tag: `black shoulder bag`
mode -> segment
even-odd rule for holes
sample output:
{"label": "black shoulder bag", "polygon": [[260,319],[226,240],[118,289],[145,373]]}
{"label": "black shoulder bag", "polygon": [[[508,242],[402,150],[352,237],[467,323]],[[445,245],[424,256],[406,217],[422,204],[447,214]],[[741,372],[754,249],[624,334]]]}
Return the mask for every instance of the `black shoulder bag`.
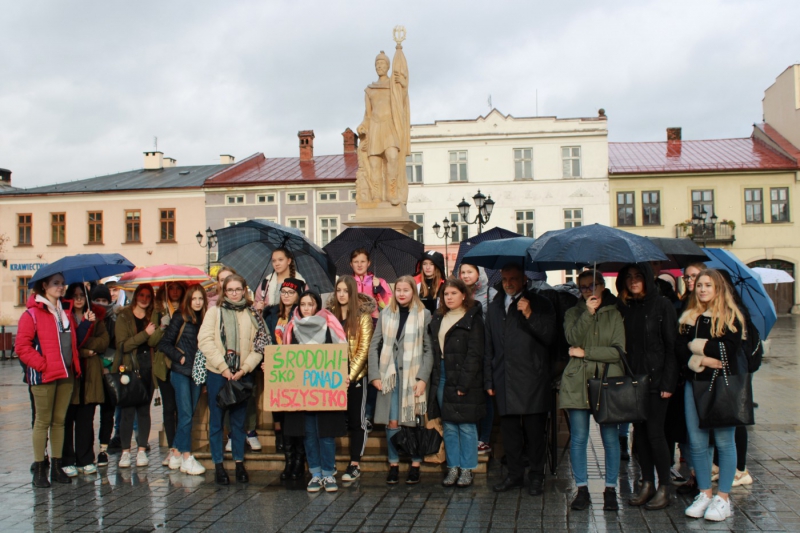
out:
{"label": "black shoulder bag", "polygon": [[626,374],[618,377],[607,377],[609,364],[605,363],[602,378],[588,379],[588,389],[590,404],[590,410],[598,424],[608,424],[635,423],[646,421],[647,417],[646,408],[648,404],[647,397],[649,390],[650,379],[648,375],[634,375],[624,355],[620,353],[620,357]]}
{"label": "black shoulder bag", "polygon": [[740,374],[731,374],[728,357],[724,343],[720,343],[720,352],[723,368],[715,370],[710,381],[695,380],[692,382],[694,398],[699,420],[699,427],[703,429],[722,427],[730,427],[750,425],[754,425],[754,412],[752,394],[752,375],[744,370],[748,368],[745,352],[740,348],[737,355]]}

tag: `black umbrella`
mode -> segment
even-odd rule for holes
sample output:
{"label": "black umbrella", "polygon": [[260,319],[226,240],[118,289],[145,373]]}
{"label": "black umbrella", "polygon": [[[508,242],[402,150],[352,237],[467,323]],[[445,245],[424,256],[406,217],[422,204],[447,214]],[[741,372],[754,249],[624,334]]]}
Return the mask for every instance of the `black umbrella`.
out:
{"label": "black umbrella", "polygon": [[335,276],[335,265],[324,251],[305,237],[300,231],[271,222],[260,222],[251,220],[229,227],[216,230],[219,253],[218,261],[233,268],[245,278],[249,287],[254,290],[268,274],[272,272],[271,255],[276,248],[283,247],[289,250],[295,257],[297,271],[304,277],[309,288],[319,293],[332,292],[334,288]]}
{"label": "black umbrella", "polygon": [[395,282],[402,275],[413,275],[416,264],[424,252],[423,244],[393,229],[365,227],[348,227],[323,248],[335,264],[337,275],[354,274],[350,265],[351,253],[360,248],[367,249],[372,264],[370,268],[373,273],[391,283]]}
{"label": "black umbrella", "polygon": [[[453,272],[454,276],[458,277],[460,267],[463,262],[464,256],[478,244],[482,242],[504,239],[510,239],[524,236],[517,233],[499,227],[495,227],[463,241],[460,243],[455,265]],[[489,268],[485,268],[485,272],[489,280],[489,286],[495,286],[501,279],[501,271]],[[546,274],[527,270],[526,274],[529,280],[542,280],[546,279]]]}
{"label": "black umbrella", "polygon": [[695,242],[688,238],[672,238],[648,237],[648,239],[667,255],[668,261],[662,261],[662,268],[667,269],[682,269],[692,263],[708,261],[710,259],[707,255]]}

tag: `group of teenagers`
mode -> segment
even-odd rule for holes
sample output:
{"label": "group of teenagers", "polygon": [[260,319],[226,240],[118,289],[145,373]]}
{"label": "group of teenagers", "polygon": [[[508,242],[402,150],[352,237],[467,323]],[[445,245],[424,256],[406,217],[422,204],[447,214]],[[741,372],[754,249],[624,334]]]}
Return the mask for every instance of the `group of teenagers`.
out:
{"label": "group of teenagers", "polygon": [[[634,373],[650,375],[646,422],[634,423],[634,448],[641,470],[641,484],[629,504],[654,509],[667,507],[675,444],[680,444],[693,475],[684,488],[699,491],[686,516],[722,521],[733,513],[729,495],[732,484],[747,474],[743,460],[737,463],[736,428],[700,429],[691,382],[709,380],[725,363],[731,373],[745,372],[722,355],[737,353],[749,334],[747,313],[723,274],[697,263],[685,269],[686,293],[679,299],[662,284],[648,262],[628,265],[617,274],[617,297],[607,288],[600,272],[587,269],[576,278],[581,298],[565,304],[563,298],[531,286],[518,264],[504,266],[498,287],[490,287],[483,269],[463,263],[456,277],[447,277],[442,254],[427,251],[419,260],[416,276],[402,276],[391,286],[373,274],[367,249],[351,252],[352,275],[340,276],[324,305],[322,295],[308,289],[290,251],[279,247],[271,254],[272,273],[257,286],[249,288],[244,278],[225,265],[217,271],[217,294],[209,298],[202,286],[171,283],[156,291],[149,284],[138,285],[127,305],[121,307],[106,285],[65,284],[60,273],[38,281],[20,320],[16,346],[30,391],[33,411],[33,486],[46,487],[108,464],[109,441],[116,422],[121,452],[118,467],[147,467],[151,401],[115,410],[103,388],[103,374],[135,369],[152,394],[160,392],[169,449],[163,465],[190,475],[202,475],[206,469],[191,455],[192,421],[203,385],[208,393],[210,447],[217,484],[231,483],[223,464],[224,449],[233,455],[237,483],[250,480],[244,465],[245,447],[261,448],[256,430],[265,345],[348,343],[347,411],[272,412],[277,450],[286,456],[281,479],[306,479],[306,463],[311,476],[306,490],[336,492],[335,439],[349,434],[350,463],[340,478],[346,482],[356,480],[371,424],[385,425],[389,485],[400,482],[400,455],[392,439],[404,426],[415,427],[422,417],[441,418],[447,468],[442,483],[446,486],[470,487],[480,453],[490,452],[494,415],[498,415],[508,475],[492,489],[499,492],[525,486],[525,467],[531,496],[544,493],[545,427],[558,381],[558,406],[567,412],[571,434],[570,457],[577,493],[570,507],[581,511],[589,506],[587,451],[591,417],[586,381],[607,371],[610,378],[624,374],[623,357]],[[618,425],[599,425],[605,452],[604,510],[618,510],[616,489],[621,457],[627,457],[627,439]],[[215,399],[228,380],[254,383],[252,399],[222,410]],[[100,451],[95,462],[93,421],[98,404],[101,408]],[[412,457],[405,483],[419,483],[422,457]],[[712,468],[717,468],[718,494],[712,498]],[[713,448],[718,451],[717,467],[712,465]]]}

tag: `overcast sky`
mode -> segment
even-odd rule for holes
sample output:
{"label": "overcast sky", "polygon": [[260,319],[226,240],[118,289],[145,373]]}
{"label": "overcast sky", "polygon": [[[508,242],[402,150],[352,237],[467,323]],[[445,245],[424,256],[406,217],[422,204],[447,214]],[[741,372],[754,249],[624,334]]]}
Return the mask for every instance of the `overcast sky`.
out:
{"label": "overcast sky", "polygon": [[375,79],[373,61],[380,49],[393,55],[392,27],[403,23],[408,33],[404,48],[409,65],[412,124],[445,119],[473,119],[488,112],[488,95],[498,110],[518,117],[535,115],[538,89],[538,114],[563,117],[592,116],[605,107],[611,141],[665,140],[665,127],[682,126],[684,139],[745,137],[760,118],[762,93],[787,66],[800,62],[800,4],[797,0],[511,1],[248,1],[38,1],[0,0],[3,30],[0,63],[0,167],[11,169],[14,186],[28,187],[141,168],[144,150],[152,149],[155,135],[159,149],[182,165],[217,163],[224,152],[241,159],[258,151],[270,156],[297,156],[297,130],[314,129],[316,154],[341,153],[343,129],[356,127],[363,117],[363,88]]}

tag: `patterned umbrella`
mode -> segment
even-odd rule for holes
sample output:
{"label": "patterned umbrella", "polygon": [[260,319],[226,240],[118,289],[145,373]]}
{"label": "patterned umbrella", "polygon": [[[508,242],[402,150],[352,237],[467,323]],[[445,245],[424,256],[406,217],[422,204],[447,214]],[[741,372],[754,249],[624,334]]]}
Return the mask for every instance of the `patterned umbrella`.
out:
{"label": "patterned umbrella", "polygon": [[182,282],[188,284],[207,284],[210,280],[209,276],[197,268],[179,265],[174,265],[164,264],[155,266],[143,268],[128,272],[121,276],[118,283],[125,289],[135,289],[138,285],[147,284],[158,287],[171,282]]}
{"label": "patterned umbrella", "polygon": [[285,247],[295,256],[297,270],[305,279],[310,288],[319,293],[333,292],[334,287],[336,268],[329,256],[320,248],[309,240],[298,230],[270,222],[263,222],[251,220],[229,227],[216,230],[219,254],[218,261],[233,268],[245,278],[249,287],[254,290],[266,276],[272,272],[271,255],[276,248]]}
{"label": "patterned umbrella", "polygon": [[370,268],[377,276],[383,278],[389,283],[394,283],[400,276],[413,274],[417,262],[424,252],[423,244],[393,229],[362,227],[351,227],[346,229],[329,243],[324,249],[335,263],[337,275],[352,274],[353,272],[350,266],[350,256],[353,251],[360,248],[365,248],[369,253],[372,264]]}

